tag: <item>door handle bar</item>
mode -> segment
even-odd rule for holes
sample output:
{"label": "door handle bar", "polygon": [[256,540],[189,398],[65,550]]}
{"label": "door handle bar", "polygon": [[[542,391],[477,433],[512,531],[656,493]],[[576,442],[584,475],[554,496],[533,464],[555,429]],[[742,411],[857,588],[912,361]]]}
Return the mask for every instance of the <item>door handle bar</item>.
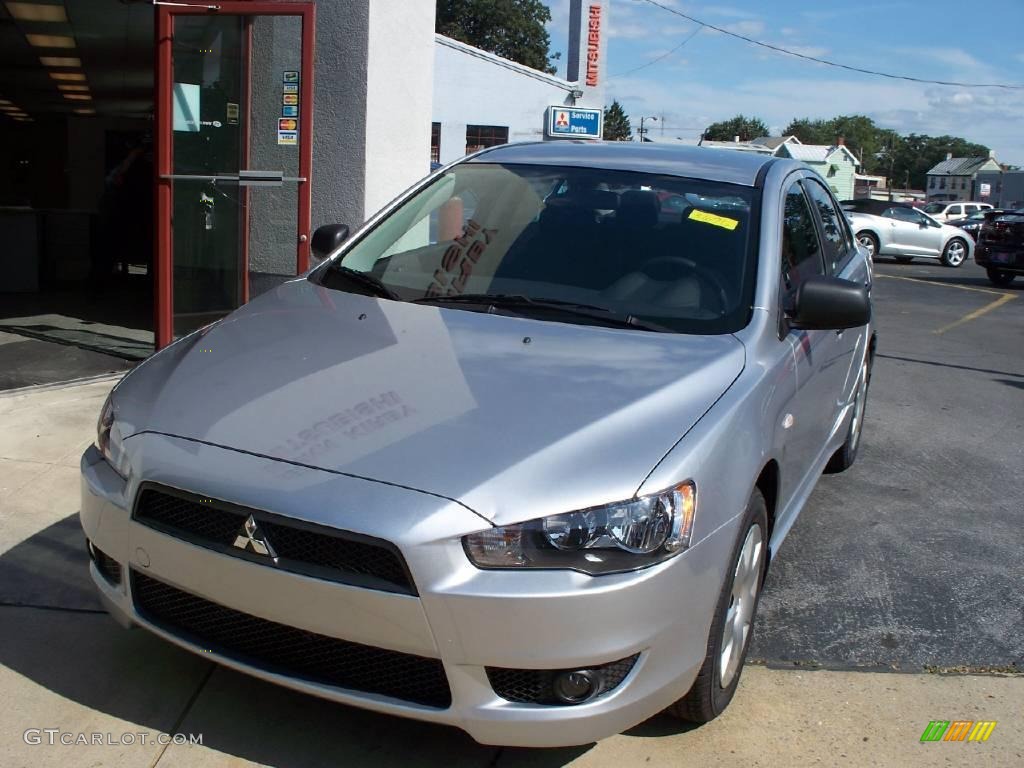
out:
{"label": "door handle bar", "polygon": [[284,182],[308,182],[307,177],[285,177],[282,173],[266,172],[243,172],[239,175],[221,174],[202,175],[198,174],[161,174],[159,178],[163,180],[190,180],[207,181],[212,183],[223,182],[235,182],[240,186],[282,186]]}

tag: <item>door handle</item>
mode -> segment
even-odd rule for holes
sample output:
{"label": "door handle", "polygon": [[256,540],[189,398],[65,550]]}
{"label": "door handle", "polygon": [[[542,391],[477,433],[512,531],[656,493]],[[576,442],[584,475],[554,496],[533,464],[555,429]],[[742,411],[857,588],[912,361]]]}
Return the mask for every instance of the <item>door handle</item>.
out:
{"label": "door handle", "polygon": [[845,329],[840,329],[835,331],[835,335],[839,338],[843,336]]}

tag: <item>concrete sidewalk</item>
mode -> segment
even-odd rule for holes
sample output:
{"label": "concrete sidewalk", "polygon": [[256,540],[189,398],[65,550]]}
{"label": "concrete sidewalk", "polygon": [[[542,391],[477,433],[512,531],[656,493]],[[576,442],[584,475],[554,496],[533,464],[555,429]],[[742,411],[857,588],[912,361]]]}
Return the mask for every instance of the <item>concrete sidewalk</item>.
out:
{"label": "concrete sidewalk", "polygon": [[[1024,681],[1021,677],[924,675],[778,670],[748,666],[734,703],[723,717],[705,727],[689,728],[660,716],[627,732],[586,747],[555,750],[500,749],[480,746],[457,730],[377,715],[337,705],[266,684],[216,666],[142,632],[121,630],[101,611],[88,583],[87,561],[78,524],[78,457],[93,438],[98,410],[115,379],[70,386],[45,387],[0,395],[0,764],[7,766],[198,766],[260,764],[287,766],[616,766],[865,766],[971,765],[1014,766],[1024,765]],[[994,720],[999,723],[985,744],[918,742],[927,722],[934,720]],[[48,745],[44,729],[59,729],[66,741],[99,733],[106,744]],[[202,734],[202,746],[154,744],[158,733]]]}

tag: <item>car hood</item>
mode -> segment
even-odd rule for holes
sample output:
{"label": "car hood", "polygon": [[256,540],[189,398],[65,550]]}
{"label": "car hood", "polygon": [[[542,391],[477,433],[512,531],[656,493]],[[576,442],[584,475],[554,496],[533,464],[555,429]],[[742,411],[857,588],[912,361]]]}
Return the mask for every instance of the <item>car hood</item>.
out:
{"label": "car hood", "polygon": [[[650,471],[736,379],[744,365],[744,346],[732,335],[690,336],[578,325],[396,302],[334,291],[300,278],[278,287],[209,328],[178,341],[137,368],[114,392],[118,426],[124,436],[146,431],[158,432],[423,491],[459,501],[494,522],[512,522],[631,497]],[[197,475],[217,469],[197,466]]]}

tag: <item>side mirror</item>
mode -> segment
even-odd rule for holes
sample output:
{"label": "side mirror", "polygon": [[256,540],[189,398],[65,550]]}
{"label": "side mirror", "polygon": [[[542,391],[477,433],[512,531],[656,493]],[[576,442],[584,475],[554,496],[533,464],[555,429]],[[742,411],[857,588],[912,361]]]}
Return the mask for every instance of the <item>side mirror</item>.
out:
{"label": "side mirror", "polygon": [[310,246],[313,255],[320,259],[324,259],[342,245],[349,235],[349,226],[342,224],[330,224],[321,226],[315,230]]}
{"label": "side mirror", "polygon": [[790,327],[805,330],[839,330],[867,325],[871,318],[871,302],[866,285],[834,277],[824,276],[813,276],[805,280],[799,287],[792,310],[787,312]]}

